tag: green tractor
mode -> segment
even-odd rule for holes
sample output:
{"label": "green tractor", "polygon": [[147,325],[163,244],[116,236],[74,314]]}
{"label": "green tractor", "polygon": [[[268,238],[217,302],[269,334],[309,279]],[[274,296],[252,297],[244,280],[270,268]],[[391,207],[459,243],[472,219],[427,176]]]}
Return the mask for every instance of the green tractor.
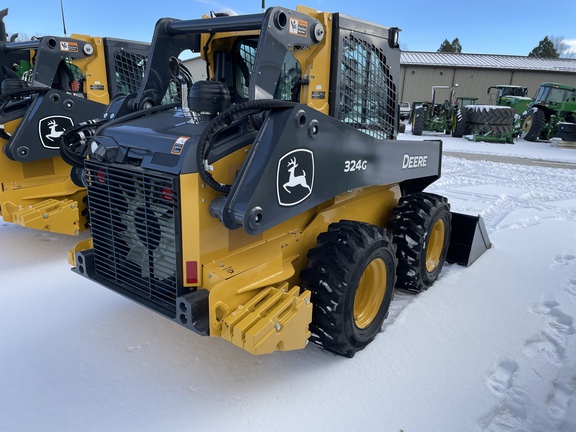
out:
{"label": "green tractor", "polygon": [[546,82],[540,84],[540,88],[534,101],[528,104],[528,109],[522,121],[521,132],[521,137],[528,141],[548,140],[554,137],[558,136],[559,126],[576,123],[576,88],[571,86],[555,83]]}
{"label": "green tractor", "polygon": [[477,105],[476,104],[478,97],[458,97],[456,100],[456,104],[453,109],[452,114],[451,128],[451,132],[453,137],[461,137],[465,134],[466,122],[463,121],[463,111],[465,107]]}
{"label": "green tractor", "polygon": [[[422,135],[422,131],[442,132],[449,134],[452,129],[452,121],[455,110],[455,106],[452,102],[454,98],[455,87],[447,86],[432,86],[432,98],[431,102],[413,102],[411,123],[413,135]],[[436,98],[436,89],[450,90],[450,98],[445,100],[442,104],[435,102]]]}
{"label": "green tractor", "polygon": [[[498,85],[489,87],[487,92],[489,99],[489,105],[508,106],[514,109],[516,115],[521,116],[527,109],[529,103],[534,99],[527,97],[528,91],[526,87],[514,85]],[[492,91],[496,89],[496,92]]]}

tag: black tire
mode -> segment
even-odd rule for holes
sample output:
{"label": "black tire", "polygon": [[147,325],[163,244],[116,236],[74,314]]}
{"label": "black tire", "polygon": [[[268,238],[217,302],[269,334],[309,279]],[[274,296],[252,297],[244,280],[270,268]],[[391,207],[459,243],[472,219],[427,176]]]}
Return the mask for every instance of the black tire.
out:
{"label": "black tire", "polygon": [[395,247],[385,229],[364,223],[348,221],[340,221],[329,226],[328,231],[319,235],[317,246],[308,252],[308,266],[301,272],[302,288],[310,290],[313,307],[313,317],[310,325],[311,341],[327,350],[346,357],[353,357],[356,352],[366,347],[381,329],[383,321],[387,317],[390,304],[393,296],[396,273],[396,258]]}
{"label": "black tire", "polygon": [[398,265],[397,270],[397,288],[413,293],[418,293],[429,288],[436,280],[440,274],[445,261],[450,241],[451,227],[451,219],[450,206],[446,198],[438,195],[423,192],[402,197],[393,212],[393,216],[388,226],[393,236],[393,240],[397,248]]}
{"label": "black tire", "polygon": [[511,107],[501,106],[484,106],[480,105],[478,106],[467,106],[466,109],[467,118],[470,123],[497,125],[513,125],[515,111]]}
{"label": "black tire", "polygon": [[484,134],[491,133],[492,135],[499,136],[504,134],[509,133],[513,130],[513,125],[506,125],[482,124],[470,123],[468,126],[472,134],[476,133],[479,134]]}
{"label": "black tire", "polygon": [[521,137],[528,141],[537,141],[540,136],[546,122],[545,113],[541,110],[535,107],[529,109],[525,116],[522,124],[522,128]]}
{"label": "black tire", "polygon": [[454,115],[452,121],[452,137],[463,137],[466,133],[467,125],[468,121],[467,118],[466,111],[459,108]]}
{"label": "black tire", "polygon": [[415,110],[412,121],[412,134],[418,136],[422,135],[422,133],[424,129],[424,110],[421,106]]}

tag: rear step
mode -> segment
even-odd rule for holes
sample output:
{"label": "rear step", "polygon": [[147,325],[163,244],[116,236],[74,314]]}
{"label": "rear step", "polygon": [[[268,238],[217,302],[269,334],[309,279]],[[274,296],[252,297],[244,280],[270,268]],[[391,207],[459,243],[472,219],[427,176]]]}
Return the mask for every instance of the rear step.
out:
{"label": "rear step", "polygon": [[485,225],[480,215],[476,216],[472,216],[459,213],[452,213],[452,222],[450,243],[446,259],[450,263],[456,263],[468,267],[480,257],[491,245]]}

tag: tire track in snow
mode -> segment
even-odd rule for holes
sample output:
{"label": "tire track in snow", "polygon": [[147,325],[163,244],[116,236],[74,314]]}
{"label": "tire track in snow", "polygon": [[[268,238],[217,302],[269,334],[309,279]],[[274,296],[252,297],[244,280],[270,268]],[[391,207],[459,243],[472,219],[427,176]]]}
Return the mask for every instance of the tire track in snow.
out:
{"label": "tire track in snow", "polygon": [[[533,226],[547,220],[576,220],[576,191],[573,186],[576,182],[576,170],[533,167],[528,169],[524,166],[495,162],[477,161],[473,163],[466,160],[447,157],[444,161],[442,177],[429,187],[430,192],[437,192],[448,196],[450,200],[465,203],[452,211],[466,212],[479,204],[483,207],[479,213],[483,218],[488,232],[510,228],[523,228]],[[533,209],[537,213],[530,216],[520,215],[513,217],[513,212],[524,209]],[[486,186],[494,186],[494,194],[486,193]],[[567,202],[566,206],[551,205],[559,202]],[[484,193],[474,192],[481,186]],[[570,200],[574,200],[575,204],[570,206]]]}
{"label": "tire track in snow", "polygon": [[411,293],[407,293],[399,290],[395,290],[394,295],[389,307],[388,314],[387,318],[384,320],[381,332],[385,331],[386,327],[392,325],[398,318],[403,310],[407,308],[409,304],[413,302],[417,295]]}
{"label": "tire track in snow", "polygon": [[[481,430],[493,432],[532,431],[537,424],[540,431],[576,431],[576,424],[568,416],[576,403],[576,377],[566,358],[567,345],[576,332],[573,317],[565,313],[560,304],[544,296],[538,303],[526,310],[542,318],[542,329],[524,342],[518,359],[500,360],[485,378],[486,385],[499,401],[478,423]],[[428,190],[447,196],[454,204],[452,210],[482,216],[489,233],[502,230],[527,228],[551,220],[576,221],[576,171],[561,168],[527,167],[504,163],[486,161],[471,163],[465,160],[445,157],[442,177],[430,186]],[[576,264],[576,255],[569,253],[562,253],[552,257],[550,269],[559,269]],[[535,377],[542,380],[543,394],[528,394],[522,384]],[[575,271],[561,288],[576,303],[576,272]],[[543,369],[541,363],[550,365]]]}
{"label": "tire track in snow", "polygon": [[[538,375],[542,381],[542,387],[547,392],[544,407],[540,409],[536,406],[525,391],[515,382],[518,375],[522,372],[518,363],[514,360],[503,360],[498,363],[493,371],[488,374],[485,381],[488,388],[499,398],[499,403],[485,416],[479,422],[481,430],[490,432],[527,431],[535,424],[541,426],[539,430],[564,432],[576,430],[576,424],[569,417],[571,406],[576,403],[576,376],[572,367],[567,362],[565,354],[568,342],[576,332],[574,325],[574,317],[561,311],[560,303],[546,295],[542,295],[540,301],[528,309],[529,312],[541,316],[544,322],[542,331],[525,341],[522,353],[529,361],[528,371]],[[550,269],[558,270],[570,265],[576,265],[576,255],[568,252],[564,252],[551,257]],[[531,364],[541,357],[555,369],[554,377],[547,379],[539,373],[537,365]],[[564,290],[573,300],[576,293],[576,272],[568,278],[568,284]]]}
{"label": "tire track in snow", "polygon": [[[507,359],[499,361],[485,379],[486,385],[499,401],[478,423],[481,430],[493,432],[532,431],[535,424],[543,431],[576,431],[576,425],[567,417],[571,406],[576,404],[576,377],[564,375],[573,373],[566,364],[566,350],[568,341],[575,336],[574,317],[565,313],[557,302],[544,298],[527,310],[542,318],[542,330],[525,341],[518,359]],[[576,170],[521,166],[496,162],[471,162],[461,159],[445,158],[442,177],[429,187],[430,191],[448,196],[453,205],[453,211],[482,215],[489,234],[501,230],[526,228],[552,220],[576,220]],[[542,374],[544,394],[529,395],[522,384],[538,373],[542,362],[549,364],[553,375]],[[550,266],[555,270],[576,263],[576,259],[572,254],[562,253],[553,257]],[[576,272],[567,281],[563,289],[576,302]],[[540,401],[543,395],[546,402]]]}
{"label": "tire track in snow", "polygon": [[[565,193],[555,193],[529,192],[518,196],[504,195],[499,197],[497,201],[485,209],[483,217],[488,230],[495,231],[510,228],[523,228],[533,226],[541,223],[547,220],[576,220],[576,214],[567,213],[559,213],[556,211],[557,205],[547,205],[547,203],[554,203],[566,199]],[[529,209],[534,210],[540,214],[523,217],[512,218],[508,221],[504,222],[514,211]],[[574,197],[576,200],[576,193]]]}

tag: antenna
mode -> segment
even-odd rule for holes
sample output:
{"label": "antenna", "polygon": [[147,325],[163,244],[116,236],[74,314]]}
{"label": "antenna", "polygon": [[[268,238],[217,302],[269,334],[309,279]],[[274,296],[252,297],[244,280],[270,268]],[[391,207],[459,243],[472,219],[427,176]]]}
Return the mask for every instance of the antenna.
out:
{"label": "antenna", "polygon": [[262,12],[265,12],[265,0],[262,0]]}
{"label": "antenna", "polygon": [[60,0],[61,11],[62,19],[63,28],[64,36],[66,36],[66,28],[64,14],[63,4],[63,0]]}

